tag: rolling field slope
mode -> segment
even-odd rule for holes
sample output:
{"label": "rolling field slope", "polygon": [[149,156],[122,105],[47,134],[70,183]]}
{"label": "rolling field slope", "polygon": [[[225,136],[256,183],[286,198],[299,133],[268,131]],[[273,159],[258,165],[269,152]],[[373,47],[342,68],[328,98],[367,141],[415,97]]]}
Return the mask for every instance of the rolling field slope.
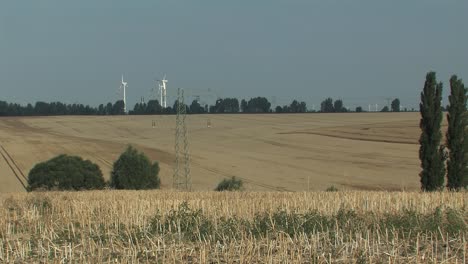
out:
{"label": "rolling field slope", "polygon": [[[347,114],[277,114],[255,115],[201,115],[187,116],[192,164],[192,180],[194,190],[212,190],[223,177],[236,176],[245,180],[248,190],[283,190],[287,191],[312,190],[322,190],[332,185],[342,189],[381,190],[415,190],[419,189],[419,161],[418,157],[419,113],[353,113]],[[108,117],[63,116],[59,117],[5,117],[0,119],[0,169],[0,192],[15,192],[23,190],[24,177],[35,164],[63,153],[81,156],[98,164],[107,179],[113,163],[128,144],[132,144],[160,163],[163,188],[170,188],[172,180],[172,170],[174,158],[174,144],[175,116],[120,116]],[[211,128],[206,127],[209,119],[212,124]],[[153,119],[157,125],[152,127]]]}

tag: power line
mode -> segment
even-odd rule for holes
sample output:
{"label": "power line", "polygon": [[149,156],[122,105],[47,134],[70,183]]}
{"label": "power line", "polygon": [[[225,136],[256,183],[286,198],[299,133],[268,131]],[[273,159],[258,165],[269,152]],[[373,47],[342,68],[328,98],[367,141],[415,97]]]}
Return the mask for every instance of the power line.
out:
{"label": "power line", "polygon": [[[175,163],[173,179],[173,188],[175,189],[189,191],[191,190],[190,163],[190,157],[188,143],[188,139],[186,122],[186,106],[184,102],[184,90],[179,88],[177,92],[178,96],[176,107],[177,109],[176,121],[175,140]],[[183,166],[183,171],[181,171],[181,166]],[[181,144],[183,144],[183,148],[181,149]]]}

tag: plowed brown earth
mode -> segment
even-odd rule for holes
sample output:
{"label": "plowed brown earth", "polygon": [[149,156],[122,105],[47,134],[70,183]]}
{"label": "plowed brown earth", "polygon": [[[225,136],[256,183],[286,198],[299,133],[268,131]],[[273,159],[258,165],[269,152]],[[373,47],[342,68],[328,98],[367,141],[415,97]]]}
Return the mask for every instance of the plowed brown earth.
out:
{"label": "plowed brown earth", "polygon": [[[346,114],[277,114],[255,115],[201,115],[187,116],[192,164],[191,168],[193,185],[196,190],[212,190],[223,177],[237,176],[245,180],[248,190],[322,190],[332,185],[342,189],[386,190],[419,189],[419,161],[418,157],[419,113],[350,113]],[[19,171],[26,175],[35,164],[62,153],[81,156],[98,164],[107,179],[113,163],[128,144],[132,144],[160,163],[163,188],[171,188],[174,153],[175,116],[127,116],[105,117],[66,116],[62,117],[44,117],[0,118],[0,145],[5,148]],[[24,190],[14,171],[0,155],[0,192],[14,192]],[[211,120],[211,128],[207,127],[207,119]],[[153,119],[157,125],[152,127]]]}

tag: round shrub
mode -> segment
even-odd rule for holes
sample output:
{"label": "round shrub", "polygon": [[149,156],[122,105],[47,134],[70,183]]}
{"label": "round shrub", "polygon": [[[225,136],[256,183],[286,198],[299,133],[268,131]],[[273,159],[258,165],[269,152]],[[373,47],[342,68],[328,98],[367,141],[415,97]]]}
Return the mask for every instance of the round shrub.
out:
{"label": "round shrub", "polygon": [[98,165],[95,164],[88,160],[83,160],[81,157],[65,155],[63,154],[41,163],[36,164],[29,173],[28,178],[28,189],[31,191],[40,189],[51,190],[80,190],[103,189],[105,185],[103,175]]}
{"label": "round shrub", "polygon": [[223,179],[218,185],[215,190],[218,191],[233,191],[242,190],[243,188],[243,181],[240,179],[238,179],[234,176],[229,179]]}
{"label": "round shrub", "polygon": [[159,166],[157,162],[151,163],[147,156],[143,153],[138,151],[130,145],[121,155],[118,160],[114,163],[111,175],[111,187],[118,189],[131,189],[135,190],[156,189],[160,187],[160,179],[158,175],[159,171]]}

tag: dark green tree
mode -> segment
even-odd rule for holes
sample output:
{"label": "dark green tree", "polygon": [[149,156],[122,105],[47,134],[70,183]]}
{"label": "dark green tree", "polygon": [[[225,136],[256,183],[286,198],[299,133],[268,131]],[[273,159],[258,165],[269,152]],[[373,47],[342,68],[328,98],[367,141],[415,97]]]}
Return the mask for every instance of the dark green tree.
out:
{"label": "dark green tree", "polygon": [[30,116],[34,114],[34,106],[33,108],[32,104],[28,103],[25,110],[25,115]]}
{"label": "dark green tree", "polygon": [[344,106],[343,101],[341,99],[334,101],[334,112],[347,112],[347,110]]}
{"label": "dark green tree", "polygon": [[241,106],[240,104],[241,111],[245,113],[246,112],[248,111],[248,104],[246,100],[244,99],[241,100]]}
{"label": "dark green tree", "polygon": [[118,160],[114,163],[112,172],[111,173],[111,187],[118,189],[131,189],[135,190],[152,189],[156,189],[160,187],[160,179],[158,175],[159,171],[159,166],[157,162],[151,163],[147,156],[143,153],[138,151],[130,145],[120,156]]}
{"label": "dark green tree", "polygon": [[123,100],[117,100],[112,107],[112,115],[123,115],[125,114],[124,109],[124,105],[125,105]]}
{"label": "dark green tree", "polygon": [[112,115],[113,106],[111,102],[108,102],[105,108],[105,111],[106,115]]}
{"label": "dark green tree", "polygon": [[9,114],[8,103],[5,101],[0,101],[0,116],[8,116]]}
{"label": "dark green tree", "polygon": [[419,155],[421,162],[422,171],[420,173],[421,189],[424,191],[435,191],[443,188],[445,173],[445,159],[444,148],[440,144],[442,136],[441,129],[442,113],[441,109],[442,91],[442,83],[437,83],[435,72],[430,72],[426,75],[426,79],[421,96],[420,111],[421,115],[420,126],[422,132],[419,141],[420,144]]}
{"label": "dark green tree", "polygon": [[363,108],[361,106],[357,106],[359,107],[356,107],[355,112],[363,112]]}
{"label": "dark green tree", "polygon": [[333,101],[333,99],[332,98],[328,98],[321,102],[321,112],[329,113],[331,112],[335,112]]}
{"label": "dark green tree", "polygon": [[468,124],[467,107],[467,88],[465,88],[461,79],[458,79],[456,75],[453,75],[450,80],[450,85],[451,93],[449,96],[449,101],[447,118],[448,122],[448,129],[446,135],[447,145],[449,152],[449,158],[447,162],[447,188],[451,190],[459,190],[467,186],[468,168],[468,135],[466,128]]}
{"label": "dark green tree", "polygon": [[298,113],[299,111],[299,102],[297,100],[293,100],[291,104],[290,105],[290,111],[293,113]]}
{"label": "dark green tree", "polygon": [[216,100],[214,108],[214,112],[217,113],[223,113],[225,112],[225,108],[224,99],[220,98]]}
{"label": "dark green tree", "polygon": [[104,115],[105,113],[105,108],[103,104],[101,104],[98,106],[97,113],[99,115]]}
{"label": "dark green tree", "polygon": [[288,107],[287,111],[283,111],[285,112],[298,113],[303,113],[307,112],[307,107],[305,102],[298,102],[297,100],[293,100],[289,107]]}
{"label": "dark green tree", "polygon": [[238,99],[236,98],[218,98],[216,102],[214,107],[212,109],[214,114],[215,113],[238,113],[240,109]]}
{"label": "dark green tree", "polygon": [[37,102],[36,103],[34,109],[35,114],[38,115],[45,116],[50,114],[50,107],[48,103],[39,101]]}
{"label": "dark green tree", "polygon": [[381,112],[389,112],[389,110],[388,106],[384,106],[381,110]]}
{"label": "dark green tree", "polygon": [[229,179],[223,179],[218,185],[215,190],[218,191],[239,191],[243,190],[243,182],[242,180],[237,178],[234,176],[233,176]]}
{"label": "dark green tree", "polygon": [[146,108],[145,113],[148,114],[152,115],[156,114],[160,114],[162,111],[162,107],[159,102],[158,100],[149,100],[147,106],[146,104]]}
{"label": "dark green tree", "polygon": [[391,103],[391,108],[392,112],[400,112],[400,100],[398,98],[394,99]]}
{"label": "dark green tree", "polygon": [[172,114],[176,113],[177,109],[174,109],[170,106],[166,106],[168,107],[163,108],[165,107],[162,108],[161,112],[164,114]]}
{"label": "dark green tree", "polygon": [[29,190],[33,191],[38,189],[55,190],[78,190],[101,189],[104,187],[105,183],[101,170],[97,165],[88,160],[84,160],[80,157],[64,155],[60,155],[45,162],[39,163],[34,166],[29,173],[28,180]]}
{"label": "dark green tree", "polygon": [[133,110],[132,111],[131,110],[129,114],[137,115],[141,115],[146,113],[146,109],[147,107],[146,103],[140,102],[142,103],[136,103]]}
{"label": "dark green tree", "polygon": [[[246,112],[253,113],[266,113],[270,112],[271,104],[266,97],[256,97],[255,98],[251,98],[247,103],[246,110]],[[241,105],[242,107],[242,103],[241,101]]]}
{"label": "dark green tree", "polygon": [[203,113],[205,112],[205,108],[201,106],[199,102],[197,101],[199,100],[193,100],[189,108],[190,109],[190,113],[192,114],[196,114]]}
{"label": "dark green tree", "polygon": [[298,111],[301,113],[303,113],[307,112],[307,106],[305,102],[300,102]]}
{"label": "dark green tree", "polygon": [[225,98],[224,101],[224,112],[227,113],[238,113],[240,109],[239,102],[237,98]]}

